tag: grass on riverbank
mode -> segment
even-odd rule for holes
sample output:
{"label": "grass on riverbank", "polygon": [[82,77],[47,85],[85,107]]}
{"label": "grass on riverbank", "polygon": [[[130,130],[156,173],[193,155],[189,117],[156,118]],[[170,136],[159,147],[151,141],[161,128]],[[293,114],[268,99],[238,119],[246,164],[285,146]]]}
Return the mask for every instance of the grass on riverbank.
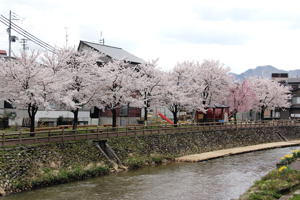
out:
{"label": "grass on riverbank", "polygon": [[293,197],[288,200],[300,200],[300,195],[294,195]]}
{"label": "grass on riverbank", "polygon": [[174,160],[175,157],[170,155],[152,154],[149,156],[139,156],[135,155],[127,158],[124,162],[125,165],[128,166],[129,169],[137,169],[145,166],[152,165],[158,165],[164,163],[162,162],[167,162],[171,160]]}
{"label": "grass on riverbank", "polygon": [[109,167],[104,165],[99,166],[99,165],[94,164],[84,168],[82,166],[78,166],[72,169],[58,169],[44,168],[42,171],[40,176],[36,177],[28,178],[30,179],[14,182],[12,184],[12,188],[13,188],[15,192],[22,191],[24,191],[32,189],[37,188],[65,183],[66,183],[79,180],[83,180],[87,178],[95,177],[108,174],[109,172]]}
{"label": "grass on riverbank", "polygon": [[[239,200],[272,200],[279,199],[283,195],[288,194],[300,188],[300,171],[292,169],[288,167],[291,163],[299,159],[300,155],[300,150],[293,150],[291,154],[288,154],[280,158],[280,161],[276,164],[278,168],[270,172],[260,180],[255,182],[255,183]],[[296,200],[300,200],[300,196],[295,196],[291,199]]]}
{"label": "grass on riverbank", "polygon": [[287,194],[295,190],[300,188],[300,172],[296,170],[288,169],[290,168],[285,168],[282,170],[279,169],[273,170],[268,174],[265,176],[260,180],[255,182],[255,183],[241,199],[242,200],[275,200],[281,197],[282,195]]}

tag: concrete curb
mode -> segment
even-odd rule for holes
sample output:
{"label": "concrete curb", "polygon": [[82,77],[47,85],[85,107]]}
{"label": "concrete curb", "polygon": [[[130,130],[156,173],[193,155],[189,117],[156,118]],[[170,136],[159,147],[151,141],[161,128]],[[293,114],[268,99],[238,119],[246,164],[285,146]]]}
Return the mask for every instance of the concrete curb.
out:
{"label": "concrete curb", "polygon": [[281,142],[267,143],[242,147],[233,148],[215,151],[202,153],[200,154],[196,154],[188,155],[176,158],[175,157],[175,161],[180,162],[198,162],[213,159],[227,156],[257,151],[276,148],[294,146],[300,145],[300,140],[291,140],[293,141]]}

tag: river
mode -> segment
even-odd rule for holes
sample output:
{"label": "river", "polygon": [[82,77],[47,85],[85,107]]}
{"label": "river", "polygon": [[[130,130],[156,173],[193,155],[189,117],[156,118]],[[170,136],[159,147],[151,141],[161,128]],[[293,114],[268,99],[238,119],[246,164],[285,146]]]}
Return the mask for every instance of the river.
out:
{"label": "river", "polygon": [[225,200],[236,199],[243,193],[257,180],[275,167],[275,163],[284,155],[300,147],[285,148],[254,152],[211,160],[198,163],[176,163],[155,167],[149,167],[133,171],[112,175],[66,184],[45,188],[35,190],[12,195],[3,198],[0,200]]}

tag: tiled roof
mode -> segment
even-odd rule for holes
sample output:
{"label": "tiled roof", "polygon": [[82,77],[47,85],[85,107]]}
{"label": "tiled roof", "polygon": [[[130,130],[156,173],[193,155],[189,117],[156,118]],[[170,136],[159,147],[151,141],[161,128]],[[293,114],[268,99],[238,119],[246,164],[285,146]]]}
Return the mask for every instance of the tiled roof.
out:
{"label": "tiled roof", "polygon": [[124,50],[122,48],[105,45],[95,43],[84,41],[80,41],[80,43],[82,43],[112,58],[120,60],[123,59],[131,62],[138,63],[144,63],[145,61],[143,59],[139,58]]}

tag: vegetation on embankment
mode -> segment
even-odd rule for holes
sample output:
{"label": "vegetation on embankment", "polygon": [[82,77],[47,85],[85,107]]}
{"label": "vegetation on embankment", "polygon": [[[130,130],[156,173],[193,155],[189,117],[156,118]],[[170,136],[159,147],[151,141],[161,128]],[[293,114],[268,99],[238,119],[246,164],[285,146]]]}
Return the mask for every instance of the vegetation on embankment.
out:
{"label": "vegetation on embankment", "polygon": [[[282,196],[290,193],[300,188],[300,171],[292,169],[288,165],[297,160],[300,156],[300,151],[294,151],[293,154],[288,154],[281,158],[280,162],[277,165],[278,168],[273,170],[270,172],[260,180],[255,182],[255,183],[245,194],[240,197],[240,200],[274,200],[278,199]],[[297,196],[295,196],[294,199],[297,199]]]}
{"label": "vegetation on embankment", "polygon": [[296,170],[293,170],[288,168],[282,171],[278,171],[277,169],[273,170],[268,174],[254,184],[240,199],[241,200],[275,200],[279,198],[283,195],[287,194],[299,188],[300,184],[300,172]]}
{"label": "vegetation on embankment", "polygon": [[174,160],[174,156],[170,155],[152,154],[151,154],[147,156],[135,155],[131,155],[126,159],[124,160],[124,164],[130,169],[136,169],[147,166],[152,165],[159,165]]}
{"label": "vegetation on embankment", "polygon": [[3,196],[6,193],[18,192],[44,186],[84,179],[84,178],[96,176],[108,173],[109,165],[105,161],[101,154],[97,150],[90,142],[80,142],[76,143],[64,143],[25,146],[21,146],[7,149],[0,149],[0,192]]}
{"label": "vegetation on embankment", "polygon": [[[108,174],[115,172],[113,167],[95,146],[92,141],[78,141],[80,142],[64,143],[55,143],[40,145],[22,146],[5,149],[0,149],[0,196],[12,193],[30,190],[36,188],[65,183]],[[122,144],[121,150],[116,147],[122,158],[123,164],[130,169],[134,169],[146,166],[166,163],[173,159],[173,156],[156,153],[146,154],[142,154],[138,149],[133,146],[130,147],[129,142]],[[122,141],[114,141],[116,146]],[[133,139],[127,138],[126,140],[130,141]],[[126,142],[123,138],[122,142]],[[127,148],[122,148],[127,145]],[[127,151],[132,153],[126,153]]]}
{"label": "vegetation on embankment", "polygon": [[99,176],[108,174],[109,172],[109,167],[105,165],[92,163],[87,166],[84,169],[83,166],[78,166],[72,169],[59,169],[47,168],[43,168],[40,174],[40,176],[36,177],[28,177],[27,179],[14,182],[12,186],[12,189],[14,192],[23,191],[36,188],[65,183],[72,182],[70,181],[82,180],[87,178]]}

